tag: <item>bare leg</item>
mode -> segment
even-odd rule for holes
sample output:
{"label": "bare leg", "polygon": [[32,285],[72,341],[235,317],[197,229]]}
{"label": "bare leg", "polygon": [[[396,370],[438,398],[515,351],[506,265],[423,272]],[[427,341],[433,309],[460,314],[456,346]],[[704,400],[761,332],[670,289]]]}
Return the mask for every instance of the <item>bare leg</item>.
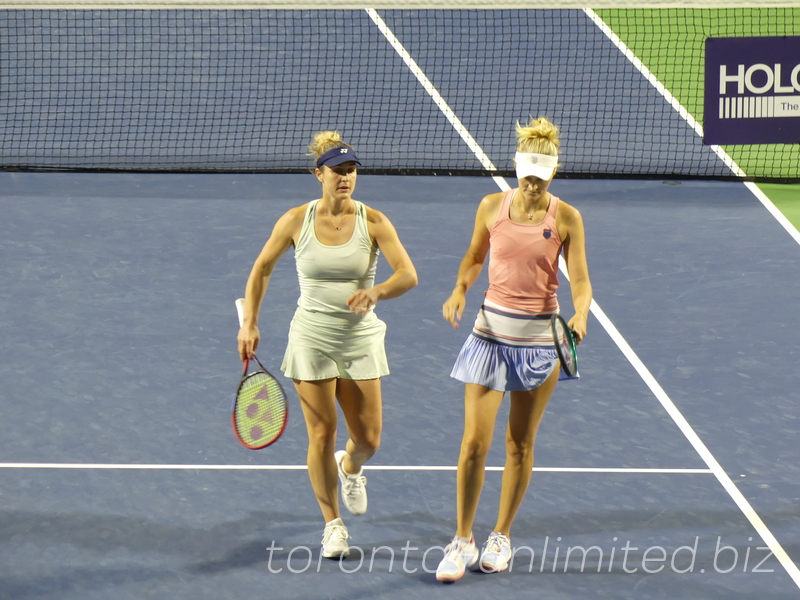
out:
{"label": "bare leg", "polygon": [[504,395],[502,391],[493,390],[476,384],[465,384],[465,425],[458,465],[457,480],[457,537],[470,538],[484,479],[486,457],[491,445],[496,416]]}
{"label": "bare leg", "polygon": [[512,523],[530,482],[534,459],[534,444],[536,435],[548,403],[559,377],[559,369],[555,369],[545,382],[536,389],[530,391],[510,392],[511,402],[506,438],[506,461],[503,473],[501,493],[497,522],[494,531],[509,536]]}
{"label": "bare leg", "polygon": [[319,381],[294,381],[305,419],[309,439],[307,457],[308,473],[310,481],[326,523],[339,517],[338,494],[338,471],[334,458],[337,424],[337,414],[335,404],[336,378]]}
{"label": "bare leg", "polygon": [[373,456],[379,447],[382,428],[382,407],[380,379],[358,380],[338,379],[336,394],[346,422],[349,438],[345,447],[347,454],[343,460],[343,468],[346,473],[354,474],[359,472],[363,464]]}

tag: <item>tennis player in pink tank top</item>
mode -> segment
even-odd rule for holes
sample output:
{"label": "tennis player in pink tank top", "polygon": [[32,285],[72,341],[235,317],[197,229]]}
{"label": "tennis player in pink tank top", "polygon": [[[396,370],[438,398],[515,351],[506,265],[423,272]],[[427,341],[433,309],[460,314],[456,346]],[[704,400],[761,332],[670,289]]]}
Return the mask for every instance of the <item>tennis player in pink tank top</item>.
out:
{"label": "tennis player in pink tank top", "polygon": [[[563,253],[569,275],[575,314],[567,321],[579,342],[585,336],[592,293],[585,252],[584,227],[578,210],[549,193],[549,186],[557,169],[559,129],[543,117],[524,125],[517,124],[517,151],[515,157],[518,188],[484,197],[478,206],[472,239],[458,270],[456,286],[443,306],[443,317],[457,329],[465,308],[466,292],[477,279],[488,255],[489,259],[489,287],[473,327],[456,360],[451,376],[465,383],[465,427],[458,464],[457,487],[457,530],[437,570],[437,579],[449,583],[462,577],[467,568],[478,566],[484,573],[507,570],[512,554],[510,529],[531,477],[535,436],[548,402],[559,378],[560,368],[550,328],[550,317],[558,311],[558,257]],[[506,392],[510,392],[510,411],[506,435],[506,456],[497,521],[481,551],[477,549],[472,528],[484,480],[484,470],[498,411]]]}

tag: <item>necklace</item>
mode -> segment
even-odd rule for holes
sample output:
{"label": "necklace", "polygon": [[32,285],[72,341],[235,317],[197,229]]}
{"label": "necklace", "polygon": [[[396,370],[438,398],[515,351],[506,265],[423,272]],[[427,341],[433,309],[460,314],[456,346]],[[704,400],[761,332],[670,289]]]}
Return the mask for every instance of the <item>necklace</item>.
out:
{"label": "necklace", "polygon": [[339,216],[339,224],[337,225],[333,217],[333,213],[329,214],[329,218],[334,230],[339,231],[343,228],[343,219],[349,214],[345,209]]}
{"label": "necklace", "polygon": [[[533,221],[534,220],[536,216],[535,212],[532,214],[522,207],[521,203],[520,202],[519,209],[519,210],[526,214],[527,217],[529,221]],[[514,197],[513,196],[511,201],[513,204],[514,198]],[[548,208],[549,206],[549,200],[548,202]]]}
{"label": "necklace", "polygon": [[519,209],[521,211],[526,215],[529,221],[533,221],[535,217],[535,213],[530,213],[525,209],[520,204]]}

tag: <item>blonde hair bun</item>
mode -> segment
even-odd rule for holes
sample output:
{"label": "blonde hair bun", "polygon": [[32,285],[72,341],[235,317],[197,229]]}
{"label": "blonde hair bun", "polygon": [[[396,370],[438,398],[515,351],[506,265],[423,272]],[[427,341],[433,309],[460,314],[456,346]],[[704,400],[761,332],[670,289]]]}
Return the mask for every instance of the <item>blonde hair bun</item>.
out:
{"label": "blonde hair bun", "polygon": [[309,155],[318,158],[333,148],[344,146],[353,149],[350,145],[342,141],[340,134],[336,131],[321,131],[316,133],[312,142],[308,145]]}
{"label": "blonde hair bun", "polygon": [[523,126],[517,121],[516,126],[517,148],[518,152],[543,154],[553,156],[557,156],[560,145],[560,131],[558,127],[543,116],[535,119],[531,119],[528,124]]}

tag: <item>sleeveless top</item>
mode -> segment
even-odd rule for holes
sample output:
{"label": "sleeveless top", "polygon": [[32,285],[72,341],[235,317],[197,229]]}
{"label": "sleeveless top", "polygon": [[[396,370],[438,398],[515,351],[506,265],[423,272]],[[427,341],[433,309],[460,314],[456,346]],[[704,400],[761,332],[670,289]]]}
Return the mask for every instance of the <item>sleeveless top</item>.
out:
{"label": "sleeveless top", "polygon": [[556,221],[559,199],[550,193],[550,200],[544,220],[540,224],[531,225],[513,222],[510,217],[511,201],[518,189],[506,191],[497,218],[490,232],[489,274],[489,288],[485,295],[486,299],[508,308],[540,313],[559,311],[557,295],[558,281],[558,258],[563,245],[556,226]]}
{"label": "sleeveless top", "polygon": [[318,241],[315,231],[315,218],[318,200],[313,200],[307,207],[299,239],[295,249],[295,257],[300,289],[298,308],[311,312],[352,319],[353,314],[348,307],[346,302],[349,296],[357,290],[371,288],[374,284],[379,252],[378,248],[371,240],[368,229],[366,207],[360,202],[354,200],[356,211],[356,222],[352,236],[345,244],[330,246]]}

